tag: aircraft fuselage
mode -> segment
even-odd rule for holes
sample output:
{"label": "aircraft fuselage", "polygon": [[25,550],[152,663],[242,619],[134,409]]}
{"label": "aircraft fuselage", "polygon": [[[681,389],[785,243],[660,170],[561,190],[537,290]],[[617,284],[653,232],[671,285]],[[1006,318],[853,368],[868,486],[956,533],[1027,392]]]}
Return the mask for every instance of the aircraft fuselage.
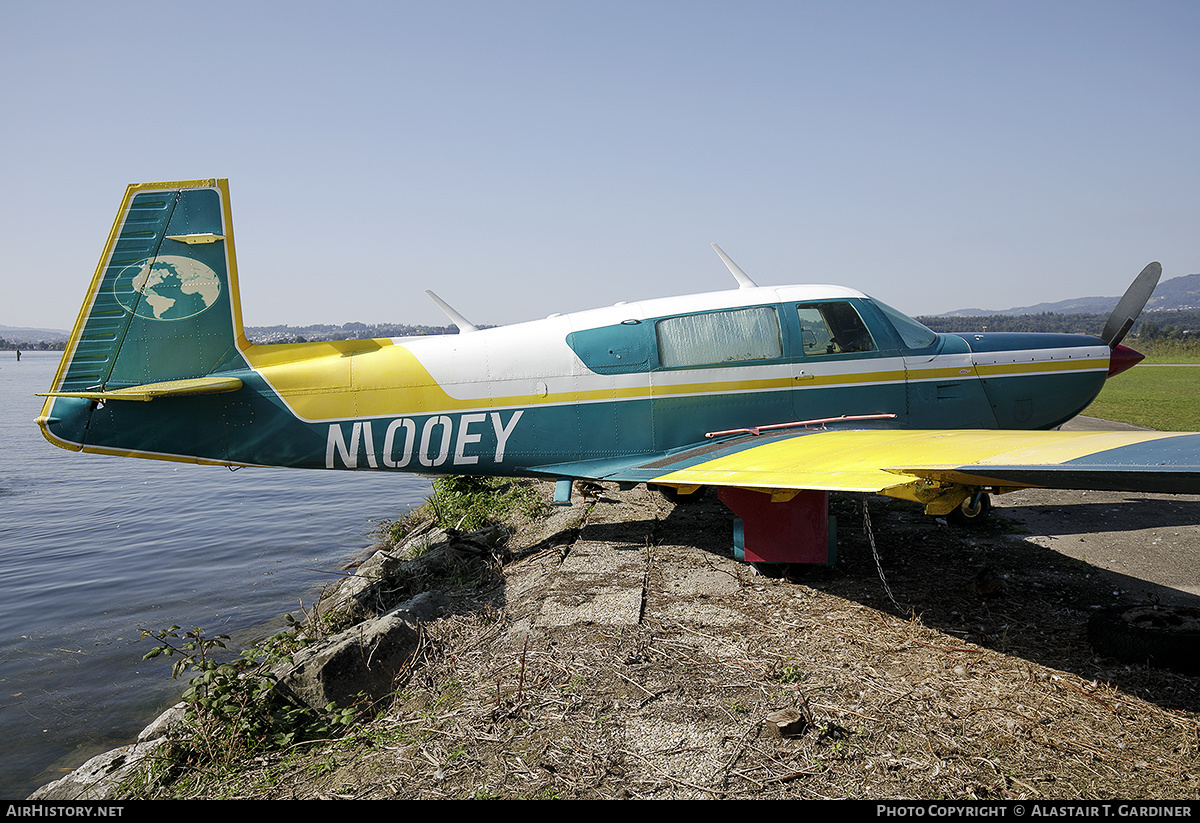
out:
{"label": "aircraft fuselage", "polygon": [[462,473],[546,473],[550,466],[639,459],[702,442],[711,432],[847,415],[887,415],[874,425],[891,428],[1045,429],[1057,426],[1087,407],[1105,382],[1110,351],[1100,339],[1079,335],[947,334],[896,329],[895,313],[858,291],[828,286],[765,287],[625,304],[510,326],[447,336],[243,346],[214,374],[241,379],[238,391],[187,398],[166,397],[145,403],[56,398],[47,434],[89,451],[227,464]]}

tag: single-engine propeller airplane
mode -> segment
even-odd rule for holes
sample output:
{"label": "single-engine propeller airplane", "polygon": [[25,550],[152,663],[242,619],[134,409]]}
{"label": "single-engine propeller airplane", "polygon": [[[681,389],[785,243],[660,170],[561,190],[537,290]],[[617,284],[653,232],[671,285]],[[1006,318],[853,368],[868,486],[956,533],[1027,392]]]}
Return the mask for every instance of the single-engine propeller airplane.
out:
{"label": "single-engine propeller airplane", "polygon": [[431,292],[459,329],[458,335],[264,345],[250,344],[243,332],[227,180],[205,180],[129,185],[38,422],[49,442],[70,450],[207,464],[545,477],[557,480],[556,500],[568,503],[573,479],[652,484],[680,500],[713,486],[734,514],[738,550],[748,562],[830,563],[829,491],[870,492],[921,502],[930,515],[985,516],[989,494],[1030,487],[1200,493],[1200,434],[1157,432],[1066,432],[1053,430],[1089,406],[1107,379],[1143,358],[1120,343],[1157,283],[1161,267],[1151,262],[1123,298],[1100,337],[1069,334],[938,334],[857,290],[823,285],[759,287],[719,249],[738,289],[614,306],[479,331]]}

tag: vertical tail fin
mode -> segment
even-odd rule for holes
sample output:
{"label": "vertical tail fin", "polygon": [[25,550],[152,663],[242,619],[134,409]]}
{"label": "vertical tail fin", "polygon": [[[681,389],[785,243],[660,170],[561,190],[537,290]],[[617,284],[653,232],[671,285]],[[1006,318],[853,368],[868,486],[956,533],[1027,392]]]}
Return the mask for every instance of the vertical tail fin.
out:
{"label": "vertical tail fin", "polygon": [[88,419],[79,405],[123,389],[206,377],[216,372],[245,366],[238,349],[246,345],[240,316],[227,179],[129,185],[38,422],[51,443],[74,449],[82,447]]}

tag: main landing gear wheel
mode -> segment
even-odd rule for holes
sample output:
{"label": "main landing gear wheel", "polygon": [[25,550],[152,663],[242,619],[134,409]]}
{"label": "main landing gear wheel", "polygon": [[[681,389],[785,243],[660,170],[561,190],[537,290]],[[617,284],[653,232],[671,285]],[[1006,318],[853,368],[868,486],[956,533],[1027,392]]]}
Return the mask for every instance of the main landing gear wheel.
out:
{"label": "main landing gear wheel", "polygon": [[967,497],[962,503],[947,515],[947,520],[950,524],[961,527],[977,527],[983,524],[990,517],[991,508],[990,495],[982,491],[972,496]]}
{"label": "main landing gear wheel", "polygon": [[1145,664],[1191,674],[1200,673],[1200,609],[1187,607],[1170,607],[1149,605],[1115,606],[1095,612],[1088,621],[1088,638],[1094,650],[1100,655],[1128,663]]}

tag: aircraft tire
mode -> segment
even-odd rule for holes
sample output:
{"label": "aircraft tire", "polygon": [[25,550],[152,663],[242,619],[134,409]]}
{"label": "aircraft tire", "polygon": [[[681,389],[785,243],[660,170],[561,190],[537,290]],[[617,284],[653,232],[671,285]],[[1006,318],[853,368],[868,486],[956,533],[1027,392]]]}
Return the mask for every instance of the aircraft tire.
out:
{"label": "aircraft tire", "polygon": [[681,493],[678,488],[666,486],[656,486],[657,489],[664,498],[675,505],[695,503],[704,499],[707,487],[702,486],[690,493]]}
{"label": "aircraft tire", "polygon": [[978,502],[972,506],[974,498],[968,497],[957,507],[947,515],[947,522],[953,525],[961,527],[977,527],[986,522],[990,515],[991,509],[990,495],[983,493],[978,496]]}
{"label": "aircraft tire", "polygon": [[1096,612],[1088,620],[1088,638],[1094,650],[1102,656],[1129,663],[1144,664],[1191,674],[1200,673],[1200,609],[1187,607],[1169,607],[1149,605],[1127,606],[1110,607]]}

